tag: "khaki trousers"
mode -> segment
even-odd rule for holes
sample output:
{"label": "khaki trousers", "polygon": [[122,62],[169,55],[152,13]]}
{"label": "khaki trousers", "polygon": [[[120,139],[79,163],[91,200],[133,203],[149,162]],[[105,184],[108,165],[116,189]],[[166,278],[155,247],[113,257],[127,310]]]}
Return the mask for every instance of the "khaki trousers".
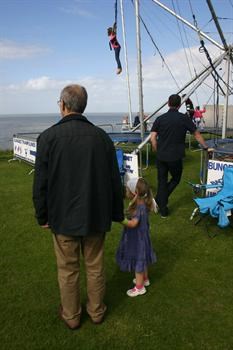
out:
{"label": "khaki trousers", "polygon": [[85,237],[73,237],[53,234],[53,238],[56,258],[57,258],[58,280],[60,290],[62,310],[63,309],[62,315],[65,320],[76,320],[80,323],[81,309],[80,286],[80,250],[84,258],[86,272],[87,290],[87,311],[92,320],[95,322],[101,321],[106,310],[106,307],[103,302],[105,291],[104,255],[104,246],[105,234]]}

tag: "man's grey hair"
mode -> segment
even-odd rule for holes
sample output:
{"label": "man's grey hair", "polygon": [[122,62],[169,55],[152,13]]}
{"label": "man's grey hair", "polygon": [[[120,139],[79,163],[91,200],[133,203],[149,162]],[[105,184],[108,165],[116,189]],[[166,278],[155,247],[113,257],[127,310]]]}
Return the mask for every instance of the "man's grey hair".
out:
{"label": "man's grey hair", "polygon": [[86,90],[83,86],[76,84],[72,84],[74,85],[69,85],[64,88],[61,92],[60,98],[64,103],[66,107],[70,112],[83,113],[86,107],[87,103],[88,95]]}

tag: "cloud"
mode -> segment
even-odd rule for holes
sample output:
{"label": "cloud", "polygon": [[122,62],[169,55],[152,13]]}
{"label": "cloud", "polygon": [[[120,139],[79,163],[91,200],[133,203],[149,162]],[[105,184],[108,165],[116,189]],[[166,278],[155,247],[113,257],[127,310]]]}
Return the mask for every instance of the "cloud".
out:
{"label": "cloud", "polygon": [[77,80],[57,80],[47,76],[40,76],[42,77],[33,78],[19,84],[11,84],[4,86],[0,86],[0,90],[11,90],[38,91],[38,90],[42,91],[58,89],[70,84],[79,84],[84,86],[93,91],[97,91],[98,93],[102,93],[107,91],[110,89],[116,93],[122,89],[122,82],[123,78],[113,82],[112,78],[108,80],[95,78],[96,77],[87,76],[81,79]]}
{"label": "cloud", "polygon": [[12,41],[0,39],[0,59],[16,59],[29,58],[46,53],[50,51],[49,49],[34,45],[21,45]]}
{"label": "cloud", "polygon": [[[88,111],[97,112],[119,112],[128,111],[128,95],[125,72],[119,76],[115,75],[108,78],[101,78],[93,76],[84,76],[79,79],[73,80],[60,80],[46,75],[38,77],[31,78],[19,84],[12,83],[11,85],[0,86],[0,96],[6,97],[12,95],[26,98],[30,95],[29,104],[23,108],[36,109],[39,113],[41,108],[44,108],[43,112],[52,111],[54,107],[54,100],[59,94],[62,88],[67,85],[77,83],[86,87],[89,96],[88,101]],[[144,110],[148,112],[153,110],[166,101],[169,95],[178,91],[177,87],[166,67],[162,65],[161,59],[156,55],[143,60],[143,84]],[[172,72],[181,87],[191,79],[185,60],[184,51],[180,50],[175,53],[171,53],[165,57],[166,61],[170,68],[172,67]],[[130,80],[132,107],[133,112],[138,110],[138,84],[137,77],[136,62],[132,61],[130,65]],[[194,47],[190,50],[197,55],[193,57],[196,71],[198,72],[209,63],[205,56],[198,53],[198,47]],[[206,102],[212,92],[211,88],[205,88],[206,91],[202,88],[198,95],[199,100]],[[209,50],[212,58],[216,55],[216,51]],[[38,99],[43,101],[43,106],[37,104]],[[210,81],[210,87],[214,86],[213,81]],[[10,103],[8,109],[13,108]],[[185,92],[189,91],[188,87]]]}
{"label": "cloud", "polygon": [[71,81],[59,81],[46,76],[42,76],[42,77],[34,79],[31,79],[26,82],[23,87],[27,90],[52,90],[60,88],[60,87],[71,83]]}
{"label": "cloud", "polygon": [[[170,54],[165,57],[165,63],[163,62],[159,55],[154,56],[149,58],[144,62],[143,71],[143,76],[145,81],[155,81],[157,85],[164,84],[167,80],[172,81],[174,77],[180,85],[179,81],[180,82],[186,82],[195,76],[195,72],[199,72],[205,67],[209,65],[209,63],[205,55],[206,54],[200,54],[198,50],[200,48],[197,46],[191,48],[186,52],[189,64],[187,61],[184,50],[182,49],[179,50]],[[214,56],[215,57],[218,51],[211,46],[207,48],[211,54],[212,60]]]}
{"label": "cloud", "polygon": [[69,80],[59,80],[53,79],[47,76],[44,76],[36,78],[27,80],[28,81],[23,82],[20,84],[10,84],[4,87],[5,86],[0,86],[0,91],[18,91],[22,92],[29,91],[41,91],[56,90],[61,88],[67,85],[73,83]]}
{"label": "cloud", "polygon": [[73,6],[61,7],[59,9],[60,11],[69,15],[77,16],[87,18],[95,18],[96,16],[92,13],[83,9],[81,9],[79,5],[71,5]]}

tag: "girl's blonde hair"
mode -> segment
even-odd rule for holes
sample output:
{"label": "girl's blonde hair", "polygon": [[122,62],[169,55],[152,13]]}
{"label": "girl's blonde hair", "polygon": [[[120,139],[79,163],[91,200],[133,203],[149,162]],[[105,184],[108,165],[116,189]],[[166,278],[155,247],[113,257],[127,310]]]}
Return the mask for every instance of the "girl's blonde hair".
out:
{"label": "girl's blonde hair", "polygon": [[143,199],[147,208],[149,211],[153,211],[154,208],[153,203],[153,195],[152,190],[151,190],[149,185],[144,178],[139,178],[136,185],[135,190],[136,195],[130,203],[127,211],[128,211],[129,214],[131,214],[135,211],[137,204],[137,199]]}

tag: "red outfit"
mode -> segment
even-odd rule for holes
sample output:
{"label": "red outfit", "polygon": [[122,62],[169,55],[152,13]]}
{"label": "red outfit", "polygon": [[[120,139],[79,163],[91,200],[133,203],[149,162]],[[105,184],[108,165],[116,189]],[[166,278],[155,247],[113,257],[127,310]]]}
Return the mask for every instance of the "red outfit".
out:
{"label": "red outfit", "polygon": [[202,119],[203,117],[203,115],[202,114],[206,112],[206,109],[205,108],[201,110],[197,110],[197,108],[194,112],[194,117],[195,119],[198,118]]}
{"label": "red outfit", "polygon": [[109,36],[109,38],[111,46],[113,49],[121,47],[120,46],[120,45],[117,40],[116,35],[113,31]]}
{"label": "red outfit", "polygon": [[113,31],[109,36],[109,43],[111,51],[113,49],[115,53],[115,58],[117,63],[117,67],[119,71],[118,74],[121,72],[122,68],[120,58],[120,53],[121,47],[117,40],[115,31],[114,33]]}

